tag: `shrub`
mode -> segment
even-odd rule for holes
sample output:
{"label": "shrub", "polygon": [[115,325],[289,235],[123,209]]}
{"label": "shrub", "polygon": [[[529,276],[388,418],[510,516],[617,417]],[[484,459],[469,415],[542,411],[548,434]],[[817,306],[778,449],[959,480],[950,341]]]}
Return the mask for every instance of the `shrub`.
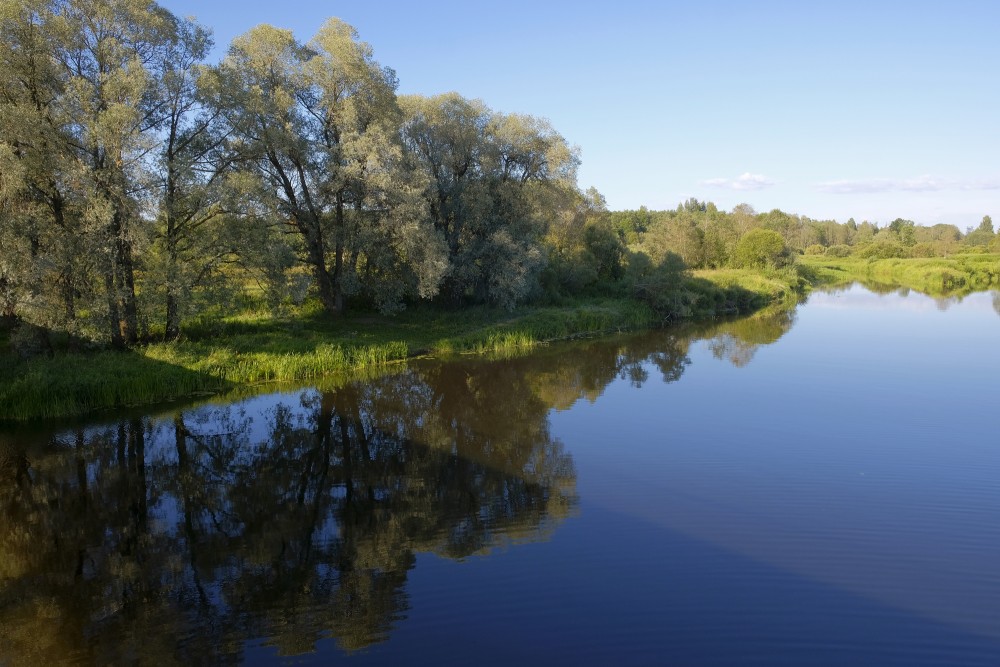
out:
{"label": "shrub", "polygon": [[829,257],[834,257],[841,258],[848,257],[851,253],[851,247],[843,244],[838,244],[826,248],[825,255]]}
{"label": "shrub", "polygon": [[857,256],[864,259],[882,259],[905,258],[909,257],[909,253],[908,249],[898,242],[887,240],[880,240],[864,246],[857,251]]}
{"label": "shrub", "polygon": [[780,268],[791,264],[793,260],[790,252],[783,238],[778,232],[767,229],[753,229],[740,238],[736,246],[734,254],[734,262],[738,267],[755,268]]}
{"label": "shrub", "polygon": [[927,242],[922,242],[916,244],[910,248],[910,256],[916,258],[929,258],[939,256],[941,255],[938,248],[935,244]]}

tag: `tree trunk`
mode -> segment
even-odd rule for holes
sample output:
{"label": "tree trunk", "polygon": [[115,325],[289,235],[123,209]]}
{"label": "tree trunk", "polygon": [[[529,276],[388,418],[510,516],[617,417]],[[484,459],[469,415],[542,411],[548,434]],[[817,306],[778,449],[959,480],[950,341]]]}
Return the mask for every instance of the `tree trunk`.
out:
{"label": "tree trunk", "polygon": [[325,265],[325,256],[321,248],[309,251],[310,262],[313,266],[313,271],[320,299],[325,311],[333,315],[342,315],[342,304],[340,300],[332,278]]}
{"label": "tree trunk", "polygon": [[[15,305],[15,300],[12,298],[8,300],[4,299],[0,304],[0,326],[8,326],[12,327],[17,320],[17,315]],[[10,281],[7,276],[0,276],[0,298],[11,289]]]}
{"label": "tree trunk", "polygon": [[343,196],[338,193],[335,214],[335,227],[336,231],[335,246],[334,268],[332,276],[332,284],[335,308],[335,314],[342,315],[344,310],[343,280],[344,254],[345,247],[344,240],[344,231],[345,225]]}
{"label": "tree trunk", "polygon": [[166,317],[165,340],[170,341],[176,340],[180,334],[180,322],[178,302],[172,286],[168,284],[166,299]]}
{"label": "tree trunk", "polygon": [[118,302],[116,291],[113,266],[109,266],[105,272],[105,286],[108,304],[108,322],[110,326],[109,331],[112,346],[117,349],[123,349],[125,346],[122,336],[121,323],[119,313]]}
{"label": "tree trunk", "polygon": [[116,242],[116,270],[122,318],[122,337],[126,346],[134,346],[138,339],[138,318],[136,297],[134,281],[134,270],[131,244],[121,234]]}
{"label": "tree trunk", "polygon": [[[319,221],[312,221],[312,226],[299,225],[299,229],[307,245],[308,262],[312,265],[320,300],[326,312],[332,315],[338,316],[343,314],[343,298],[339,275],[339,268],[342,260],[336,261],[333,275],[326,267],[326,254]],[[339,240],[337,249],[342,251]]]}

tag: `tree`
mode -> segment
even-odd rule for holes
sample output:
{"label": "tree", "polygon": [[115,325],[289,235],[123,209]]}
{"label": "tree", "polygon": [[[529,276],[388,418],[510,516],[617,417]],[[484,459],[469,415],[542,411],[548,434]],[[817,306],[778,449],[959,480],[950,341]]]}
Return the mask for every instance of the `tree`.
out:
{"label": "tree", "polygon": [[912,246],[916,243],[915,228],[915,223],[901,218],[897,218],[890,223],[887,228],[895,237],[898,242],[907,247]]}
{"label": "tree", "polygon": [[4,114],[0,136],[20,163],[24,183],[20,221],[23,235],[28,241],[33,287],[28,290],[49,314],[53,308],[43,304],[55,285],[69,327],[77,315],[76,299],[88,291],[91,271],[103,285],[103,318],[105,330],[116,347],[134,344],[140,335],[136,288],[136,257],[149,239],[152,209],[150,153],[155,149],[164,119],[164,84],[173,48],[190,25],[149,0],[34,0],[28,3],[3,2],[4,107],[16,113]]}
{"label": "tree", "polygon": [[376,63],[369,45],[359,41],[355,30],[337,19],[328,20],[308,45],[299,44],[290,32],[262,24],[234,41],[227,57],[214,74],[213,103],[228,123],[232,147],[250,197],[265,213],[298,236],[324,308],[333,315],[343,313],[346,295],[360,287],[352,272],[386,270],[386,253],[398,265],[423,268],[416,279],[423,294],[433,294],[444,263],[437,260],[435,236],[421,224],[420,188],[404,175],[401,151],[396,141],[399,114],[395,96],[395,72]]}
{"label": "tree", "polygon": [[72,130],[75,122],[67,105],[61,103],[68,83],[65,70],[53,55],[59,53],[62,44],[56,21],[57,6],[52,1],[38,0],[24,3],[7,1],[0,3],[0,28],[4,47],[0,49],[0,208],[3,218],[0,228],[0,297],[3,317],[13,320],[29,315],[34,323],[49,327],[72,327],[77,313],[77,295],[80,290],[87,256],[85,223],[81,214],[83,202],[80,170],[73,147]]}
{"label": "tree", "polygon": [[660,263],[668,253],[676,253],[687,267],[697,267],[702,264],[704,257],[704,234],[686,206],[684,213],[676,213],[652,226],[643,238],[642,247],[654,263]]}
{"label": "tree", "polygon": [[747,233],[758,224],[756,219],[758,215],[751,204],[743,203],[736,206],[731,213],[731,216],[737,233],[740,238]]}
{"label": "tree", "polygon": [[583,193],[568,190],[564,192],[570,201],[559,203],[560,215],[556,216],[548,226],[544,241],[548,254],[542,280],[542,286],[549,295],[580,294],[595,287],[611,287],[621,278],[626,248],[608,214],[603,196],[594,187]]}
{"label": "tree", "polygon": [[223,259],[235,250],[235,241],[221,223],[226,221],[222,184],[230,160],[223,150],[225,137],[219,126],[217,113],[202,107],[198,87],[199,64],[212,44],[207,30],[193,23],[179,25],[178,38],[165,55],[163,86],[166,115],[158,173],[159,207],[154,247],[157,253],[149,269],[152,290],[163,289],[165,339],[176,339],[180,333],[182,311],[190,291],[204,280]]}
{"label": "tree", "polygon": [[480,102],[451,93],[430,98],[413,96],[402,99],[405,116],[403,135],[411,159],[426,177],[428,184],[424,192],[430,220],[447,245],[448,267],[441,292],[453,305],[468,299],[510,307],[527,296],[534,287],[545,259],[538,247],[549,223],[559,214],[560,202],[567,202],[566,190],[575,190],[576,153],[547,122],[530,116],[495,113]]}
{"label": "tree", "polygon": [[156,147],[155,133],[165,120],[163,87],[169,62],[164,56],[177,41],[182,21],[149,0],[73,0],[59,7],[65,41],[57,56],[67,78],[66,94],[61,102],[71,109],[76,130],[72,142],[86,171],[87,217],[97,222],[100,247],[105,248],[103,275],[112,343],[118,346],[134,344],[138,337],[138,314],[135,283],[135,252],[148,241],[149,153]]}
{"label": "tree", "polygon": [[974,229],[970,228],[962,241],[964,245],[975,247],[988,247],[993,241],[995,237],[991,218],[987,214],[978,227]]}

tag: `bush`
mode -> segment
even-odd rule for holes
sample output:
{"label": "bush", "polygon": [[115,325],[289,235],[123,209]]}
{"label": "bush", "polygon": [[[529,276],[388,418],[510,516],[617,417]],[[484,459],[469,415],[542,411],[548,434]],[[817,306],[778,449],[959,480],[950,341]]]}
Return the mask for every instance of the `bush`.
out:
{"label": "bush", "polygon": [[824,254],[825,247],[819,244],[813,244],[805,248],[804,254],[809,255],[819,255]]}
{"label": "bush", "polygon": [[909,257],[909,253],[908,249],[898,242],[886,240],[881,240],[866,245],[862,247],[857,251],[856,255],[861,258],[866,259],[884,259],[905,258]]}
{"label": "bush", "polygon": [[654,264],[645,253],[630,253],[626,281],[631,287],[633,297],[647,305],[660,316],[666,318],[688,317],[692,314],[691,309],[690,296],[684,286],[686,268],[680,256],[668,251],[659,264]]}
{"label": "bush", "polygon": [[935,244],[927,242],[922,242],[916,244],[910,248],[910,256],[914,258],[929,258],[943,255]]}
{"label": "bush", "polygon": [[843,244],[838,244],[826,248],[825,255],[829,257],[833,257],[842,258],[850,256],[851,252],[851,247]]}
{"label": "bush", "polygon": [[792,264],[793,258],[783,238],[778,232],[767,229],[753,229],[740,238],[734,252],[734,262],[738,267],[755,268],[780,268]]}

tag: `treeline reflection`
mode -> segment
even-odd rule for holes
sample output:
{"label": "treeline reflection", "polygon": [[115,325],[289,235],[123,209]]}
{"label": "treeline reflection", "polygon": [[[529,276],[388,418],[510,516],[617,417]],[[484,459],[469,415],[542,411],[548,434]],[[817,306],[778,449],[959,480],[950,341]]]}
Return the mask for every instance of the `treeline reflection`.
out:
{"label": "treeline reflection", "polygon": [[550,432],[548,413],[583,399],[594,400],[616,378],[641,386],[654,373],[667,382],[679,380],[689,363],[689,344],[706,337],[713,352],[738,364],[747,363],[757,345],[772,342],[792,324],[788,313],[671,334],[663,332],[562,346],[516,360],[417,361],[401,372],[326,390],[313,389],[262,397],[226,406],[208,405],[154,417],[131,417],[100,426],[76,428],[42,437],[0,435],[0,660],[14,664],[154,662],[158,664],[240,662],[247,638],[262,638],[286,656],[314,650],[319,639],[333,638],[342,650],[354,651],[384,640],[410,607],[405,581],[420,552],[458,559],[484,553],[499,545],[544,539],[578,506],[573,458]]}

